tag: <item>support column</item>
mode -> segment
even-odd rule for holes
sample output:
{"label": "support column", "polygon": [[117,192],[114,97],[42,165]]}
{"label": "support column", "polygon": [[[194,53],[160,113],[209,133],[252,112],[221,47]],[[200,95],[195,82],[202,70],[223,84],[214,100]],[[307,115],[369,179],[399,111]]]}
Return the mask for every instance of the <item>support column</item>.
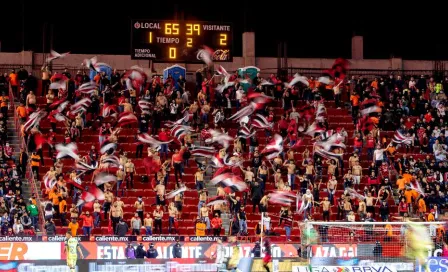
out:
{"label": "support column", "polygon": [[255,59],[255,33],[253,32],[244,32],[243,35],[242,44],[243,46],[242,55],[244,59],[245,66],[256,66]]}
{"label": "support column", "polygon": [[352,47],[351,58],[354,60],[362,60],[363,58],[363,36],[353,36],[352,39]]}

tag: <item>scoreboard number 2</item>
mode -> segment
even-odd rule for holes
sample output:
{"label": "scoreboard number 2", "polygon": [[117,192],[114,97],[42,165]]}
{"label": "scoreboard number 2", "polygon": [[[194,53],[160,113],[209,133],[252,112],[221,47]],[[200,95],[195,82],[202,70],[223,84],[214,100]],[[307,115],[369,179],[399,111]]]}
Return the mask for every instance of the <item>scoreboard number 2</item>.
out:
{"label": "scoreboard number 2", "polygon": [[226,46],[227,44],[227,34],[220,34],[220,45]]}
{"label": "scoreboard number 2", "polygon": [[227,45],[227,34],[219,34],[219,44],[222,45]]}

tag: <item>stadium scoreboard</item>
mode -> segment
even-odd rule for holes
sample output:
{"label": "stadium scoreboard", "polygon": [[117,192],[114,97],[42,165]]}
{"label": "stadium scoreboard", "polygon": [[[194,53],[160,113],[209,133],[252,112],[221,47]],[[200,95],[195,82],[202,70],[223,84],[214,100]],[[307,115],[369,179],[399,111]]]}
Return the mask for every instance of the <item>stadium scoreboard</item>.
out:
{"label": "stadium scoreboard", "polygon": [[171,62],[200,63],[200,51],[205,46],[212,49],[213,53],[212,55],[213,61],[222,62],[229,62],[233,61],[233,28],[231,24],[227,23],[198,22],[182,21],[137,20],[132,20],[131,43],[131,58],[152,60],[155,62]]}

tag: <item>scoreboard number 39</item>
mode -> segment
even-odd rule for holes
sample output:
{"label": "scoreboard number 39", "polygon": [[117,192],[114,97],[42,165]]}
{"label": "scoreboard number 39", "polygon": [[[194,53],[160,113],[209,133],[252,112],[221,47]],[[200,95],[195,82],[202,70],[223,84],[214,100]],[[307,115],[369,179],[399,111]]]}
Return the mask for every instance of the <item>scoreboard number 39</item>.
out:
{"label": "scoreboard number 39", "polygon": [[233,45],[232,41],[233,35],[233,28],[231,24],[225,23],[197,22],[171,21],[141,20],[136,20],[132,22],[131,40],[131,55],[132,59],[148,59],[157,62],[173,62],[196,63],[201,62],[197,58],[197,52],[205,46],[214,49],[213,60],[219,62],[229,62],[233,61]]}

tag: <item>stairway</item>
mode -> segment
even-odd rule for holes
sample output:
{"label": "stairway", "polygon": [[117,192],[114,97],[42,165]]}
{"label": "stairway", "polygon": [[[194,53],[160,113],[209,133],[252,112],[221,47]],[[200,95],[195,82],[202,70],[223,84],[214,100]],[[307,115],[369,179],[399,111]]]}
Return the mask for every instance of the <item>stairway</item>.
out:
{"label": "stairway", "polygon": [[[19,136],[17,132],[19,128],[16,128],[16,125],[14,119],[14,113],[15,109],[18,105],[18,103],[15,103],[15,107],[8,110],[7,131],[9,145],[13,147],[14,151],[14,157],[16,158],[15,163],[18,164],[19,160],[20,152],[22,141]],[[27,200],[31,198],[31,185],[28,180],[27,178],[21,180],[22,184],[22,195],[24,200]]]}
{"label": "stairway", "polygon": [[[15,163],[19,164],[20,150],[22,146],[22,140],[19,135],[18,132],[20,128],[15,126],[17,125],[14,120],[14,116],[15,110],[19,104],[17,101],[14,101],[14,108],[9,107],[11,108],[8,110],[7,131],[9,145],[13,147],[14,151]],[[29,180],[28,175],[25,175],[25,179],[21,179],[22,185],[22,197],[25,203],[28,203],[28,201],[31,197],[33,191],[32,184]],[[41,190],[37,190],[38,195],[37,198],[38,206],[40,204],[41,194]],[[35,185],[40,188],[40,183]],[[42,226],[40,224],[39,229],[42,229]],[[37,232],[37,234],[41,234],[41,232]],[[39,211],[41,212],[40,206],[39,207]]]}

